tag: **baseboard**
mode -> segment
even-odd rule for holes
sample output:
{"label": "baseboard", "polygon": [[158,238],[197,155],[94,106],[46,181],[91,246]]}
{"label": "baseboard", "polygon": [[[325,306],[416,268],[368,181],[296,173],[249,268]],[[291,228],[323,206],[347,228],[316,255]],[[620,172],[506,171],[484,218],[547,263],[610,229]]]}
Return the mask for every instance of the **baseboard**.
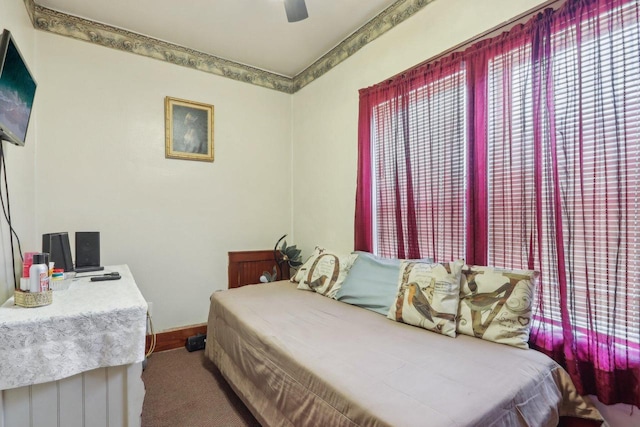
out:
{"label": "baseboard", "polygon": [[[156,344],[154,352],[158,352],[183,347],[185,346],[187,338],[200,333],[205,334],[207,333],[207,323],[195,325],[169,330],[156,334]],[[148,352],[151,341],[151,335],[147,335],[146,338],[145,353]]]}

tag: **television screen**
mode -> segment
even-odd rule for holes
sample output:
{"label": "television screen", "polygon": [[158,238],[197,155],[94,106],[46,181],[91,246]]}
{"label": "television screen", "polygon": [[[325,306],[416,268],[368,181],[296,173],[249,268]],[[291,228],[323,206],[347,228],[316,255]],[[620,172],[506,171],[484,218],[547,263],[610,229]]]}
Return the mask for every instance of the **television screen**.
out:
{"label": "television screen", "polygon": [[18,145],[24,145],[36,88],[36,84],[9,31],[4,29],[0,43],[0,87],[0,139],[4,139]]}

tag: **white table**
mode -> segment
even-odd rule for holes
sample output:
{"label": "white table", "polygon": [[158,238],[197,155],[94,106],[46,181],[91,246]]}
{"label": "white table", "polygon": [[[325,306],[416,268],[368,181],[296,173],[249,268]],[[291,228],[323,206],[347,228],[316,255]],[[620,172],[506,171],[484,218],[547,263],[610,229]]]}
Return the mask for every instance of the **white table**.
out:
{"label": "white table", "polygon": [[139,425],[144,389],[140,376],[145,344],[147,304],[139,291],[128,266],[105,267],[105,272],[119,271],[122,279],[113,281],[91,282],[88,277],[79,277],[102,272],[80,274],[68,283],[68,289],[54,291],[52,305],[35,308],[25,308],[13,305],[13,297],[0,307],[0,422],[0,426],[9,427],[27,425],[38,426],[57,425],[57,419],[64,420],[60,425],[71,426],[77,425],[114,426]]}

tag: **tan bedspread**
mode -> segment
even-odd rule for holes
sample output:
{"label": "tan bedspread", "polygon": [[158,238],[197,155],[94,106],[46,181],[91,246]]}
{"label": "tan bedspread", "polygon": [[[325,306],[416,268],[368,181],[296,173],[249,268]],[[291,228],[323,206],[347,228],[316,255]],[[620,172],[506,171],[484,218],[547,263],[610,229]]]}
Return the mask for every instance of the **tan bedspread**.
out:
{"label": "tan bedspread", "polygon": [[579,396],[565,371],[545,355],[533,350],[523,350],[462,335],[454,339],[389,320],[380,314],[332,300],[309,291],[296,290],[295,284],[284,281],[267,284],[255,285],[214,293],[211,298],[206,354],[218,367],[261,424],[270,426],[557,426],[559,415],[572,415],[601,420],[599,412]]}

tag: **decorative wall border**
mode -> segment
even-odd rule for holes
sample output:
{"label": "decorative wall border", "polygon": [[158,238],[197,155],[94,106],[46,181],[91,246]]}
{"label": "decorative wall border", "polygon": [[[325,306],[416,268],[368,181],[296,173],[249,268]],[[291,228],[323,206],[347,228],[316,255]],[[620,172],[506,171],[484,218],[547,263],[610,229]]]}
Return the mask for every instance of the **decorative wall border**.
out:
{"label": "decorative wall border", "polygon": [[295,77],[291,78],[249,66],[126,30],[56,11],[36,4],[34,0],[24,0],[25,6],[33,25],[36,29],[155,59],[279,91],[292,94],[320,77],[366,45],[416,13],[434,0],[398,0],[383,11]]}
{"label": "decorative wall border", "polygon": [[210,55],[201,52],[118,28],[70,15],[37,5],[31,0],[24,0],[28,8],[29,4],[34,5],[32,22],[36,29],[53,33],[131,53],[152,58],[244,82],[253,84],[287,93],[292,93],[292,79],[287,77]]}
{"label": "decorative wall border", "polygon": [[398,0],[368,22],[326,54],[293,78],[293,93],[294,93],[323,75],[355,53],[366,45],[415,14],[427,5],[436,0]]}

